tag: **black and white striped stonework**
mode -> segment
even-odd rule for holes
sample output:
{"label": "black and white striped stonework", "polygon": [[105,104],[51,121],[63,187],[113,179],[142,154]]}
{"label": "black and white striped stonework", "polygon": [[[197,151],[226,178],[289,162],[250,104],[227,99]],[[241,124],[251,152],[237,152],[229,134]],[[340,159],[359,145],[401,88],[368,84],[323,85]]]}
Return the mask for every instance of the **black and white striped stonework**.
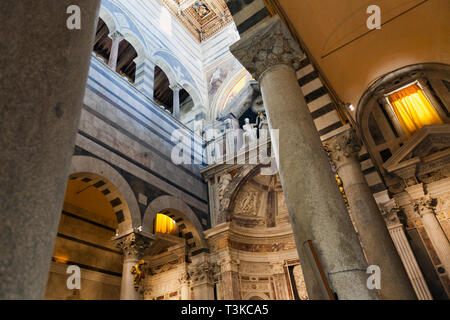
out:
{"label": "black and white striped stonework", "polygon": [[[110,203],[115,213],[117,220],[119,224],[124,221],[124,211],[128,209],[125,201],[122,197],[118,189],[111,183],[105,179],[97,175],[88,173],[84,173],[82,174],[75,174],[68,179],[73,180],[79,180],[84,182],[90,185],[86,188],[96,188],[98,191],[102,192]],[[78,191],[82,192],[83,190]]]}
{"label": "black and white striped stonework", "polygon": [[[300,64],[300,68],[296,74],[300,86],[313,119],[322,141],[331,138],[346,129],[338,114],[336,106],[331,98],[330,94],[320,78],[318,72],[311,63],[306,54]],[[271,17],[265,5],[263,0],[229,0],[227,3],[241,37],[245,36],[245,33],[254,28],[260,23]],[[386,189],[378,172],[364,146],[360,153],[360,162],[366,179],[373,193],[377,193]]]}

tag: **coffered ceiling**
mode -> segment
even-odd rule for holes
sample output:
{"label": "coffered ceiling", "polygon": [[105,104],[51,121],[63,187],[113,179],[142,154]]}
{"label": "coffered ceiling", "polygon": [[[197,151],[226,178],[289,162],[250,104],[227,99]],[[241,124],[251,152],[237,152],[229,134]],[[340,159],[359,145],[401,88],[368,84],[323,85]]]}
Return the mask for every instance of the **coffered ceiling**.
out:
{"label": "coffered ceiling", "polygon": [[200,42],[209,38],[216,34],[233,21],[232,17],[226,5],[224,0],[161,0],[161,1],[178,21]]}

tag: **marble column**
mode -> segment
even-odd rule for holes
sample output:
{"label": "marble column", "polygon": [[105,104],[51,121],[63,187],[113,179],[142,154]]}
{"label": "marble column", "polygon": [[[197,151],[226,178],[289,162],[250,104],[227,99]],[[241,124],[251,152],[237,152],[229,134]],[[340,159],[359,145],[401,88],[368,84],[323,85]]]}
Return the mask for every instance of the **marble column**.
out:
{"label": "marble column", "polygon": [[179,119],[180,113],[180,95],[179,95],[181,88],[182,87],[177,84],[174,85],[170,87],[173,91],[173,117],[176,117],[174,118]]}
{"label": "marble column", "polygon": [[418,299],[421,300],[432,300],[433,298],[430,292],[410,245],[405,233],[403,224],[400,221],[399,215],[401,210],[395,200],[393,199],[383,205],[384,218],[391,237],[405,268]]}
{"label": "marble column", "polygon": [[116,71],[118,59],[118,54],[119,46],[120,42],[124,39],[123,35],[116,31],[110,35],[111,40],[112,38],[112,43],[109,60],[108,64],[112,70]]}
{"label": "marble column", "polygon": [[135,288],[134,277],[131,269],[143,258],[144,250],[150,246],[152,239],[148,236],[133,232],[114,238],[113,241],[116,246],[122,250],[123,254],[123,266],[121,286],[120,299],[123,300],[138,300],[143,299],[139,288]]}
{"label": "marble column", "polygon": [[356,136],[351,128],[323,142],[339,175],[342,180],[345,193],[348,199],[351,215],[359,232],[360,239],[369,264],[379,266],[381,271],[381,286],[380,293],[382,299],[395,300],[403,299],[408,300],[417,298],[415,294],[399,255],[395,248],[384,220],[380,212],[377,204],[364,177],[359,160],[359,152],[361,148],[360,140]]}
{"label": "marble column", "polygon": [[150,99],[153,100],[154,94],[154,76],[155,64],[151,61],[145,57],[139,57],[135,59],[136,66],[135,87],[139,90]]}
{"label": "marble column", "polygon": [[[271,132],[271,139],[274,149],[282,185],[300,258],[310,299],[327,299],[320,287],[321,278],[316,277],[317,264],[313,261],[308,261],[308,255],[304,248],[307,241],[311,240],[331,287],[340,299],[377,299],[377,293],[367,287],[367,264],[358,238],[349,217],[345,203],[339,191],[326,154],[301,90],[298,84],[294,69],[298,64],[297,56],[302,53],[277,15],[261,23],[230,48],[232,52],[260,84],[263,99]],[[273,129],[278,129],[279,140]]]}
{"label": "marble column", "polygon": [[[0,253],[0,299],[43,299],[62,207],[86,83],[98,14],[100,0],[52,0],[30,1],[2,0],[0,6],[0,34],[3,44],[0,48],[0,164],[0,214],[2,218],[0,225],[0,239],[2,246]],[[69,30],[66,26],[67,19],[72,15],[66,13],[70,5],[78,5],[82,12],[81,29]]]}
{"label": "marble column", "polygon": [[445,268],[446,272],[450,272],[450,246],[449,241],[446,236],[436,216],[435,211],[437,203],[437,199],[433,198],[429,195],[426,195],[422,197],[414,200],[415,206],[416,211],[420,214],[423,225],[440,260],[443,267]]}

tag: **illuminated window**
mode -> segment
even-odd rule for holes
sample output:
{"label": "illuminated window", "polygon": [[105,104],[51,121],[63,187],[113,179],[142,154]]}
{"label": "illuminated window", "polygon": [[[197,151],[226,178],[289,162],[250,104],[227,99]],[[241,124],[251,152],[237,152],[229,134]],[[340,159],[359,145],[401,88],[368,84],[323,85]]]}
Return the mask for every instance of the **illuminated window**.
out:
{"label": "illuminated window", "polygon": [[404,88],[398,90],[387,95],[387,99],[396,115],[404,132],[407,137],[411,137],[416,132],[426,125],[438,124],[442,124],[443,122],[423,91],[416,82],[415,83]]}
{"label": "illuminated window", "polygon": [[176,230],[176,222],[172,219],[166,215],[158,213],[155,219],[155,224],[154,222],[155,228],[155,233],[173,234]]}

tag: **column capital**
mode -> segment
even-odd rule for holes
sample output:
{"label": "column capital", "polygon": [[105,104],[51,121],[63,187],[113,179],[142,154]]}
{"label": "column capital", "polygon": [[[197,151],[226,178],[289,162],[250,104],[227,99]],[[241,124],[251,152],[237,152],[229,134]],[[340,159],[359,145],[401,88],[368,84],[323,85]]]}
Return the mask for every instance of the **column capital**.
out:
{"label": "column capital", "polygon": [[178,83],[176,83],[174,84],[169,86],[171,90],[172,89],[174,91],[179,91],[184,88]]}
{"label": "column capital", "polygon": [[124,35],[122,34],[118,31],[115,31],[111,33],[110,32],[109,36],[111,39],[120,41],[124,39]]}
{"label": "column capital", "polygon": [[261,23],[253,30],[246,33],[242,39],[230,47],[230,51],[251,74],[255,80],[260,81],[264,72],[274,66],[282,64],[292,66],[296,70],[299,65],[299,58],[303,53],[298,45],[294,40],[280,18],[277,15]]}
{"label": "column capital", "polygon": [[141,260],[143,256],[144,250],[149,247],[153,239],[149,236],[134,232],[127,233],[128,234],[114,238],[112,240],[115,246],[121,249],[124,255],[125,261],[127,258]]}
{"label": "column capital", "polygon": [[187,273],[183,273],[178,277],[178,281],[180,285],[189,285],[190,283],[190,277],[188,273],[186,272]]}
{"label": "column capital", "polygon": [[216,280],[216,276],[221,272],[219,271],[220,267],[215,263],[213,263],[206,261],[197,265],[191,266],[188,272],[188,276],[190,280],[191,280],[193,284],[197,284],[207,282],[213,282]]}
{"label": "column capital", "polygon": [[433,214],[437,213],[435,211],[438,201],[437,199],[430,196],[431,195],[427,195],[423,197],[418,199],[414,199],[414,208],[416,211],[421,217],[426,214]]}
{"label": "column capital", "polygon": [[355,133],[353,129],[350,128],[329,139],[324,142],[324,146],[329,155],[331,160],[337,169],[341,166],[348,161],[354,160],[358,160],[358,155],[361,149],[361,142]]}
{"label": "column capital", "polygon": [[381,206],[381,212],[383,216],[385,222],[389,230],[390,229],[395,227],[399,227],[403,226],[402,222],[400,218],[403,214],[402,210],[395,199],[391,199],[391,200]]}

